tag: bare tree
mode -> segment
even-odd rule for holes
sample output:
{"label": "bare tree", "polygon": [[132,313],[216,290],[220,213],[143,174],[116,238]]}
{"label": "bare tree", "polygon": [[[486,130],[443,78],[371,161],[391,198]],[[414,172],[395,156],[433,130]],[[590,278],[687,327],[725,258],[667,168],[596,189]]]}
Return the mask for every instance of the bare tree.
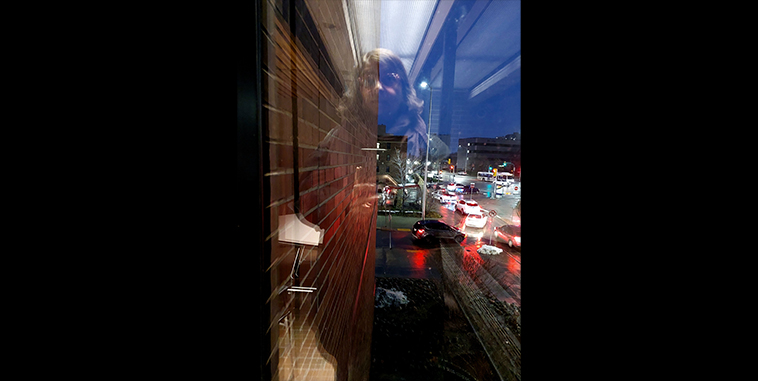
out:
{"label": "bare tree", "polygon": [[[400,200],[400,205],[401,213],[404,213],[404,207],[406,190],[405,185],[408,181],[408,174],[416,173],[424,166],[418,159],[406,157],[405,153],[401,153],[400,149],[396,148],[392,154],[389,161],[391,174],[398,182],[401,187],[400,192],[401,193]],[[396,195],[396,204],[398,198]]]}
{"label": "bare tree", "polygon": [[401,155],[399,148],[395,148],[391,155],[389,160],[390,170],[390,174],[398,183],[398,185],[402,185],[406,182],[404,174],[404,169],[406,165],[405,159],[405,155]]}

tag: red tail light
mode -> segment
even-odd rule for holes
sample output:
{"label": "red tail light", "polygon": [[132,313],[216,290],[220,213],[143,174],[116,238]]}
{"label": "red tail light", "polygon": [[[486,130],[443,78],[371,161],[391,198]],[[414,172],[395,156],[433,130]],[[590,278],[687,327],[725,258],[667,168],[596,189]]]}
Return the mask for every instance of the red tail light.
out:
{"label": "red tail light", "polygon": [[420,229],[416,232],[420,235],[424,234],[425,230],[424,229]]}

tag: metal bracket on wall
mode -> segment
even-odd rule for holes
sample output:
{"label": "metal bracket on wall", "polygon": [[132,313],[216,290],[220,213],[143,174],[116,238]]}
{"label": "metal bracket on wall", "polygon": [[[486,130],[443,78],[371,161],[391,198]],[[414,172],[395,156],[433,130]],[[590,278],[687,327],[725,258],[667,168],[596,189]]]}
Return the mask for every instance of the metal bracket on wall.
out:
{"label": "metal bracket on wall", "polygon": [[317,288],[313,287],[311,287],[291,286],[293,287],[288,288],[287,291],[290,292],[300,292],[311,293],[318,289]]}
{"label": "metal bracket on wall", "polygon": [[302,245],[298,245],[292,269],[290,275],[290,279],[294,280],[295,279],[299,278],[299,270],[301,261],[300,260],[302,252]]}
{"label": "metal bracket on wall", "polygon": [[[295,257],[291,271],[290,275],[290,279],[294,281],[299,279],[299,273],[300,265],[303,261],[302,257],[303,247],[304,246],[298,245]],[[314,287],[304,287],[294,285],[286,288],[289,293],[294,292],[298,292],[309,293],[313,292],[318,289]],[[285,290],[281,290],[280,293],[281,293]]]}

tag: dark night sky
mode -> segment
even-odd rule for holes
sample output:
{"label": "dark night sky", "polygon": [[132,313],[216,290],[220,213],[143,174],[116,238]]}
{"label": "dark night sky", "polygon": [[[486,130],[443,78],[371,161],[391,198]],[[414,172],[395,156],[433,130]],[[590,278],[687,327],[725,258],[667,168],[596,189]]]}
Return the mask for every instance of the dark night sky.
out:
{"label": "dark night sky", "polygon": [[[494,96],[481,104],[477,105],[471,107],[471,121],[463,128],[453,126],[451,133],[451,140],[450,153],[457,152],[458,146],[457,142],[459,138],[479,137],[487,137],[492,138],[506,135],[516,132],[521,133],[521,90],[520,81],[519,81],[502,93]],[[437,128],[433,125],[431,129],[433,135],[437,132]]]}

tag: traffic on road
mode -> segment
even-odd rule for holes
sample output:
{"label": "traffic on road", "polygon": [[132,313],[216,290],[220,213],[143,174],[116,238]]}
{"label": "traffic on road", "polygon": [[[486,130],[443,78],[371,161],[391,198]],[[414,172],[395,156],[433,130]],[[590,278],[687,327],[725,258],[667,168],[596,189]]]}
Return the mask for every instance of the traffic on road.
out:
{"label": "traffic on road", "polygon": [[[475,176],[447,174],[449,181],[441,183],[443,189],[428,189],[428,197],[433,198],[436,210],[441,218],[423,220],[419,218],[381,216],[376,225],[384,230],[377,232],[377,276],[392,276],[430,278],[439,277],[439,270],[435,268],[433,257],[438,254],[441,245],[460,247],[465,255],[470,255],[509,293],[510,301],[520,305],[520,273],[521,267],[520,194],[498,194],[496,182],[479,179]],[[481,255],[477,252],[484,245],[496,246],[504,251],[498,255]],[[458,185],[481,190],[471,193],[456,192]],[[388,222],[393,226],[387,230]],[[510,190],[515,186],[509,183]]]}

